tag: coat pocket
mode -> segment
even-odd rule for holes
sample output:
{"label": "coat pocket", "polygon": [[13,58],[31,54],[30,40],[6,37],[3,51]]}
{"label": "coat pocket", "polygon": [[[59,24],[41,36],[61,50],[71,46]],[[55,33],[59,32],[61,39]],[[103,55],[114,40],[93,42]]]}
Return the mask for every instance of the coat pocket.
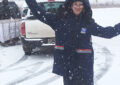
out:
{"label": "coat pocket", "polygon": [[92,60],[93,60],[93,53],[92,49],[77,49],[76,52],[77,52],[77,56],[78,62],[85,62],[83,63],[87,62],[86,63]]}

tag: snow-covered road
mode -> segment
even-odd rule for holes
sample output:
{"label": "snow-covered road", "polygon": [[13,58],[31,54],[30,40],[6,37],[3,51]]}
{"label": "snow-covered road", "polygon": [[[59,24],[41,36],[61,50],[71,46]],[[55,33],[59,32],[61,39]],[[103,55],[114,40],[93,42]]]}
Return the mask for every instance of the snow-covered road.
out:
{"label": "snow-covered road", "polygon": [[[8,63],[10,64],[5,65],[6,61],[6,58],[3,64],[1,63],[2,67],[3,66],[1,70],[0,68],[0,85],[55,85],[58,81],[59,83],[59,85],[63,85],[62,81],[62,77],[56,75],[52,73],[51,74],[53,62],[53,47],[48,47],[44,48],[44,50],[33,53],[31,56],[25,56],[22,51],[21,47],[23,46],[20,45],[11,47],[3,48],[2,46],[1,50],[6,52],[1,53],[2,58],[5,54],[11,55],[7,57],[13,56],[18,57],[8,52],[10,50],[17,49],[15,50],[20,52],[16,54],[22,56],[19,60],[16,60],[16,57],[13,61],[12,59],[13,63],[9,62]],[[112,55],[107,48],[104,47],[97,44],[95,44],[95,50],[97,58],[96,56],[95,59],[95,81],[97,82],[107,71],[110,67],[112,63],[112,59],[111,55]],[[108,56],[110,57],[107,57]],[[4,58],[3,59],[4,61]]]}
{"label": "snow-covered road", "polygon": [[[47,47],[40,51],[34,53],[30,56],[25,56],[21,45],[15,45],[17,46],[4,47],[0,46],[0,85],[63,85],[62,79],[63,78],[52,73],[53,55],[53,47]],[[107,39],[100,38],[93,36],[93,44],[95,52],[95,66],[94,64],[95,70],[95,85],[120,85],[120,80],[119,82],[120,76],[120,44],[119,46],[120,40],[120,36],[118,36],[114,38],[109,40]],[[105,9],[93,9],[94,16],[93,14],[93,16],[98,23],[103,26],[107,26],[111,25],[112,26],[119,22],[120,22],[120,8],[107,8]]]}

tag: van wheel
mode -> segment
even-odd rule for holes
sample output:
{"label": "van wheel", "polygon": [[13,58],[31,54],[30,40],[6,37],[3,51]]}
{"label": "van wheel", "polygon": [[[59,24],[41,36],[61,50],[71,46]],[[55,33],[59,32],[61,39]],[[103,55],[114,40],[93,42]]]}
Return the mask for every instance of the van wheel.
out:
{"label": "van wheel", "polygon": [[25,53],[25,55],[31,55],[32,51],[32,48],[27,46],[23,46],[23,49]]}
{"label": "van wheel", "polygon": [[31,52],[25,52],[25,55],[31,55]]}

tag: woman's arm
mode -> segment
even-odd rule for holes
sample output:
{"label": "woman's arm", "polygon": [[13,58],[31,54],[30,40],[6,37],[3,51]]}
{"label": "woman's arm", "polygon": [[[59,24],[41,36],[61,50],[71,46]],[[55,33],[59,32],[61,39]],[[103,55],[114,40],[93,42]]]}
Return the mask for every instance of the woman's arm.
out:
{"label": "woman's arm", "polygon": [[105,38],[112,38],[120,34],[120,23],[115,25],[114,27],[110,26],[106,27],[103,27],[94,22],[92,22],[92,24],[90,26],[91,30],[90,28],[91,32],[91,34],[95,36],[97,36]]}
{"label": "woman's arm", "polygon": [[55,20],[56,16],[53,14],[47,14],[43,8],[39,6],[38,5],[36,1],[37,0],[25,0],[28,6],[32,12],[35,17],[41,21],[51,26],[53,30],[54,28],[55,30],[54,26],[56,21]]}

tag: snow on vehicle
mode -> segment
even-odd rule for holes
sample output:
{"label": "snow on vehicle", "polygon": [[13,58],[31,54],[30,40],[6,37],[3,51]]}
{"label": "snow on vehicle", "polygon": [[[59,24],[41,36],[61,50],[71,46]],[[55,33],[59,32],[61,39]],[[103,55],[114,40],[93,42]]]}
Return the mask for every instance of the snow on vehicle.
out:
{"label": "snow on vehicle", "polygon": [[0,43],[2,43],[2,45],[7,43],[6,42],[13,40],[17,38],[19,38],[20,34],[20,30],[21,16],[19,9],[15,2],[8,2],[5,6],[5,4],[2,3],[4,2],[0,2]]}
{"label": "snow on vehicle", "polygon": [[[35,18],[30,10],[27,6],[24,6],[23,9],[22,14],[22,18],[23,20],[21,26],[21,39],[23,47],[23,49],[26,55],[30,55],[32,51],[32,49],[37,48],[35,47],[39,47],[39,48],[44,46],[53,45],[55,44],[55,33],[51,27],[44,23],[40,21]],[[59,8],[59,6],[63,4],[64,1],[56,0],[40,0],[40,2],[38,2],[38,5],[42,6],[45,9],[46,13],[51,13],[49,12],[56,13],[58,8]]]}

